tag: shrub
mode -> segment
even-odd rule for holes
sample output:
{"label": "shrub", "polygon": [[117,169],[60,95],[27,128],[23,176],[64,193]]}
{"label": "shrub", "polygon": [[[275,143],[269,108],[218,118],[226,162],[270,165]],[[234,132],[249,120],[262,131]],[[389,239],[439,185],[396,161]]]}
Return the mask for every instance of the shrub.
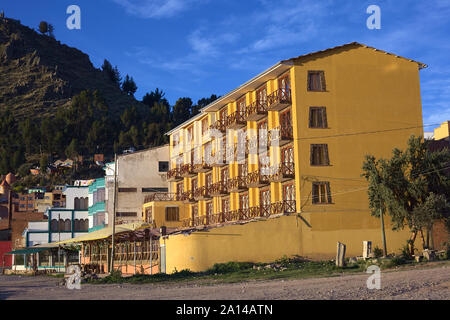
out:
{"label": "shrub", "polygon": [[219,264],[215,264],[209,271],[208,269],[208,273],[219,274],[223,274],[237,272],[248,269],[252,268],[254,264],[252,263],[228,262],[230,263]]}
{"label": "shrub", "polygon": [[384,255],[384,251],[380,248],[378,246],[374,248],[374,256],[375,258],[379,258],[383,256]]}

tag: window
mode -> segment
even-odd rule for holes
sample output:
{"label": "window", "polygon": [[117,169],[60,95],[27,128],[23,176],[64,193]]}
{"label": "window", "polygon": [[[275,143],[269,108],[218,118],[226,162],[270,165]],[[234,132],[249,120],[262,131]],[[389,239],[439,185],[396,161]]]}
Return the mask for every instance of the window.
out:
{"label": "window", "polygon": [[118,191],[120,193],[135,193],[137,192],[137,188],[119,188]]}
{"label": "window", "polygon": [[180,133],[177,133],[173,135],[173,147],[175,147],[180,143],[179,134]]}
{"label": "window", "polygon": [[289,74],[287,74],[278,79],[278,87],[281,92],[280,98],[283,99],[291,98],[290,97],[290,78]]}
{"label": "window", "polygon": [[209,124],[208,117],[207,117],[203,119],[201,123],[202,123],[202,135],[205,135],[208,130]]}
{"label": "window", "polygon": [[329,157],[328,152],[328,145],[326,144],[319,144],[315,145],[311,145],[311,165],[314,166],[326,166],[330,165]]}
{"label": "window", "polygon": [[266,104],[267,100],[267,86],[265,85],[256,91],[256,95],[257,105],[263,106]]}
{"label": "window", "polygon": [[117,212],[117,217],[137,217],[137,213],[135,212]]}
{"label": "window", "polygon": [[166,207],[166,215],[165,220],[169,222],[179,221],[179,208],[177,207]]}
{"label": "window", "polygon": [[222,109],[219,113],[219,119],[222,121],[226,121],[228,114],[228,108],[226,107]]}
{"label": "window", "polygon": [[159,192],[164,192],[162,193],[168,192],[168,188],[142,188],[142,192],[144,193]]}
{"label": "window", "polygon": [[332,200],[330,188],[330,183],[328,182],[314,182],[312,186],[312,203],[315,204],[331,204]]}
{"label": "window", "polygon": [[178,196],[181,196],[184,192],[184,184],[182,181],[180,184],[179,182],[176,186],[176,192]]}
{"label": "window", "polygon": [[227,199],[223,199],[222,202],[222,213],[228,213],[230,210],[230,200],[228,197]]}
{"label": "window", "polygon": [[238,165],[238,175],[243,178],[246,178],[248,175],[248,158],[247,160],[246,158],[245,163],[241,164]]}
{"label": "window", "polygon": [[187,142],[193,142],[194,139],[193,130],[194,129],[192,125],[191,128],[190,126],[187,130]]}
{"label": "window", "polygon": [[311,107],[310,109],[309,124],[309,128],[328,128],[327,117],[326,108],[324,107]]}
{"label": "window", "polygon": [[246,107],[246,98],[245,96],[238,100],[236,105],[237,107],[237,113],[243,115],[244,115]]}
{"label": "window", "polygon": [[326,86],[324,72],[322,71],[309,71],[308,74],[308,91],[326,91]]}
{"label": "window", "polygon": [[209,216],[213,215],[213,204],[212,202],[208,202],[207,204],[206,202],[206,215]]}
{"label": "window", "polygon": [[288,184],[283,186],[283,200],[286,201],[294,201],[296,200],[296,196],[295,185],[293,184]]}
{"label": "window", "polygon": [[205,185],[208,189],[212,184],[213,180],[212,178],[213,178],[211,173],[209,174],[207,174],[206,177],[205,181]]}
{"label": "window", "polygon": [[230,169],[226,168],[221,171],[221,181],[222,181],[224,185],[227,185],[228,184],[229,176],[229,170]]}
{"label": "window", "polygon": [[191,190],[192,192],[196,190],[197,190],[198,186],[198,182],[197,178],[193,178],[191,182]]}
{"label": "window", "polygon": [[165,161],[160,161],[159,164],[159,172],[168,172],[169,170],[169,162]]}
{"label": "window", "polygon": [[249,208],[249,195],[247,194],[242,194],[244,195],[240,195],[239,200],[240,209],[241,209],[245,210]]}
{"label": "window", "polygon": [[260,192],[260,206],[264,208],[265,210],[269,210],[271,205],[271,193],[270,189],[268,189]]}
{"label": "window", "polygon": [[194,218],[198,217],[198,206],[193,206],[191,210],[192,219],[196,219]]}

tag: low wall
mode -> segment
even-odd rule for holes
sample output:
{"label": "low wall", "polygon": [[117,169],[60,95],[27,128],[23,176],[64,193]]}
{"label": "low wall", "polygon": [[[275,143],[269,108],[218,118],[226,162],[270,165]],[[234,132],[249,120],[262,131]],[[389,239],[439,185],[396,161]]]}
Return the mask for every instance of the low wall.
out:
{"label": "low wall", "polygon": [[[316,260],[329,259],[336,259],[336,246],[338,241],[347,245],[347,257],[354,256],[361,256],[363,249],[363,241],[372,241],[374,249],[377,245],[382,249],[380,221],[366,213],[346,213],[324,213],[304,214],[303,219],[292,216],[284,216],[264,221],[251,222],[243,225],[234,225],[213,229],[206,232],[194,232],[189,235],[175,235],[159,241],[166,244],[166,270],[168,274],[176,270],[188,269],[192,271],[205,271],[216,263],[239,262],[272,262],[285,256],[291,257],[296,255]],[[386,233],[388,253],[399,252],[411,235],[407,230],[392,232],[389,222],[386,222]],[[416,240],[416,247],[421,248],[421,244]]]}

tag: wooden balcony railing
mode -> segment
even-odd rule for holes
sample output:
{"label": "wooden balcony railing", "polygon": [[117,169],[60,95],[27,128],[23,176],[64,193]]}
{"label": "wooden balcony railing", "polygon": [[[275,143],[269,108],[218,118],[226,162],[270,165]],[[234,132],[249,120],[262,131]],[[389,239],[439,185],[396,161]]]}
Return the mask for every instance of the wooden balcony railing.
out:
{"label": "wooden balcony railing", "polygon": [[293,162],[288,162],[286,163],[284,162],[280,164],[276,174],[269,176],[270,183],[271,182],[277,182],[277,183],[281,182],[285,182],[289,180],[295,179],[295,163]]}
{"label": "wooden balcony railing", "polygon": [[227,117],[227,128],[232,129],[239,129],[244,127],[247,125],[246,122],[246,114],[244,110],[240,110],[240,111],[237,112],[237,111],[231,114]]}
{"label": "wooden balcony railing", "polygon": [[210,187],[203,186],[203,187],[198,188],[195,190],[194,191],[194,198],[197,202],[198,201],[209,199],[211,198],[211,196],[209,192]]}
{"label": "wooden balcony railing", "polygon": [[294,200],[284,200],[272,204],[271,207],[271,215],[283,214],[287,214],[287,215],[296,213],[296,201]]}
{"label": "wooden balcony railing", "polygon": [[[280,126],[275,128],[271,130],[269,130],[269,138],[268,136],[270,146],[275,146],[275,139],[278,139],[278,145],[276,146],[282,146],[287,144],[293,141],[294,138],[293,133],[293,129],[292,125],[288,125],[290,126]],[[278,131],[278,135],[273,134],[277,131]]]}
{"label": "wooden balcony railing", "polygon": [[268,110],[271,111],[280,111],[284,109],[292,104],[291,89],[279,89],[277,90],[267,97]]}
{"label": "wooden balcony railing", "polygon": [[181,175],[180,169],[179,168],[175,168],[170,170],[169,170],[167,174],[167,181],[170,182],[174,182],[183,180],[183,178]]}
{"label": "wooden balcony railing", "polygon": [[195,202],[195,199],[193,193],[194,192],[188,191],[186,192],[185,192],[181,195],[181,199],[180,200],[186,203],[187,203]]}
{"label": "wooden balcony railing", "polygon": [[257,121],[265,117],[267,117],[268,113],[268,107],[267,100],[265,101],[256,101],[249,106],[246,110],[246,120],[249,121]]}
{"label": "wooden balcony railing", "polygon": [[212,170],[212,166],[204,161],[200,164],[194,164],[194,165],[193,169],[194,173],[204,173],[208,172]]}
{"label": "wooden balcony railing", "polygon": [[277,215],[281,214],[288,215],[296,213],[296,200],[284,200],[269,205],[265,205],[225,212],[209,215],[186,219],[182,221],[182,227],[187,228],[191,227],[216,225],[229,222],[248,221],[257,218],[268,218],[273,215]]}
{"label": "wooden balcony railing", "polygon": [[228,182],[228,191],[231,192],[237,192],[241,191],[246,190],[248,189],[247,184],[247,176],[239,176],[232,179],[231,178]]}
{"label": "wooden balcony railing", "polygon": [[225,132],[227,127],[227,119],[220,119],[215,122],[215,123],[210,126],[210,129],[213,129],[218,130],[222,132]]}
{"label": "wooden balcony railing", "polygon": [[181,195],[174,193],[156,193],[149,195],[144,198],[144,203],[156,202],[169,201],[182,201],[182,195]]}
{"label": "wooden balcony railing", "polygon": [[209,194],[214,197],[223,195],[228,193],[228,190],[227,181],[219,181],[219,182],[212,184],[209,188]]}
{"label": "wooden balcony railing", "polygon": [[248,174],[247,179],[247,186],[251,188],[253,188],[262,187],[267,185],[270,184],[269,176],[265,175],[262,175],[260,170],[258,170]]}
{"label": "wooden balcony railing", "polygon": [[193,177],[197,175],[194,171],[194,165],[190,164],[186,164],[186,165],[181,166],[180,172],[180,176],[184,178],[188,178]]}

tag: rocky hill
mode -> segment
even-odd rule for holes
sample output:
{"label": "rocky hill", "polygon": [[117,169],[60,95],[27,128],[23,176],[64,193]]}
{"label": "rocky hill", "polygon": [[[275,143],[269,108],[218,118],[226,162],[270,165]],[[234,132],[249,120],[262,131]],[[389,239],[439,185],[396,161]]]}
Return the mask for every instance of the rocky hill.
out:
{"label": "rocky hill", "polygon": [[140,103],[133,98],[123,93],[118,86],[113,82],[100,70],[94,67],[88,55],[79,50],[68,46],[46,35],[42,35],[30,28],[22,25],[19,21],[0,17],[0,110],[9,106],[16,118],[41,117],[54,115],[57,108],[61,108],[70,103],[72,97],[86,89],[99,90],[109,106],[109,110],[114,114],[119,114],[127,107],[134,105],[139,107]]}

